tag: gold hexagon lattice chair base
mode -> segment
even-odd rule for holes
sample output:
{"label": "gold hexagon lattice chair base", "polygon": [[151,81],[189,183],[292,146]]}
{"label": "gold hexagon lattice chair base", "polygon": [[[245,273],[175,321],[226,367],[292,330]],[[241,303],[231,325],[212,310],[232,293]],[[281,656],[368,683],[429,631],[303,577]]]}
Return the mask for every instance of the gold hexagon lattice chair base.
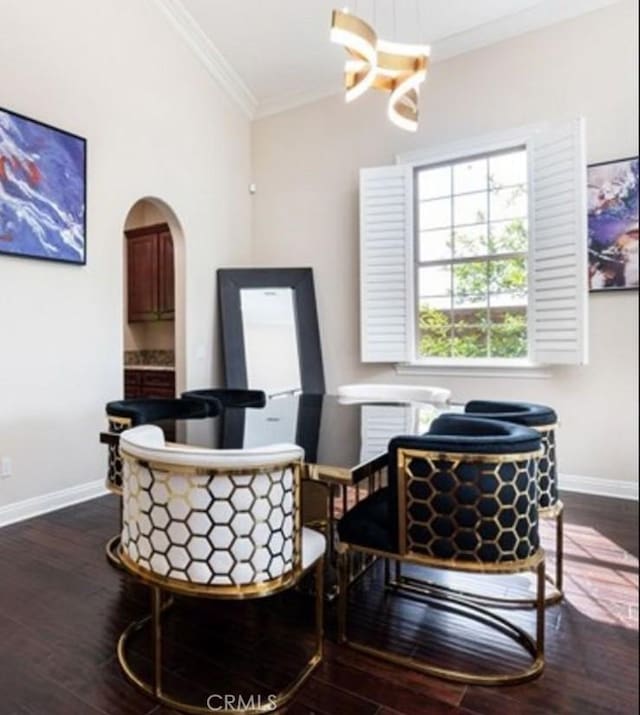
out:
{"label": "gold hexagon lattice chair base", "polygon": [[[461,683],[490,686],[512,685],[529,681],[540,676],[544,668],[544,640],[545,614],[544,591],[545,577],[544,554],[540,549],[532,558],[511,565],[505,564],[486,571],[474,564],[449,565],[450,569],[485,573],[513,573],[532,570],[536,573],[537,587],[536,612],[536,638],[532,638],[526,631],[503,617],[467,598],[462,594],[430,588],[424,581],[417,585],[408,582],[399,584],[393,589],[394,595],[418,598],[428,605],[436,603],[439,610],[446,610],[483,623],[488,626],[496,629],[519,645],[531,660],[530,665],[511,673],[500,672],[480,674],[460,669],[447,668],[350,639],[348,635],[349,579],[349,560],[354,552],[362,551],[389,559],[395,555],[343,544],[339,558],[340,599],[338,606],[338,634],[339,642],[366,654],[432,676]],[[402,561],[419,565],[443,568],[442,561],[405,558]]]}
{"label": "gold hexagon lattice chair base", "polygon": [[[544,668],[545,577],[544,551],[539,547],[537,491],[535,466],[541,450],[509,454],[497,453],[446,452],[412,447],[396,447],[397,463],[395,498],[397,502],[397,542],[389,541],[389,551],[357,540],[364,538],[357,526],[368,513],[366,506],[345,516],[342,522],[339,567],[340,595],[338,619],[340,640],[365,653],[438,677],[473,684],[500,685],[524,682],[537,677]],[[478,603],[480,597],[434,588],[428,582],[401,580],[399,571],[392,585],[394,594],[426,599],[427,604],[479,621],[509,637],[532,659],[528,666],[511,671],[482,674],[469,670],[448,668],[349,640],[347,633],[349,589],[348,573],[351,553],[370,553],[398,563],[469,574],[508,575],[534,571],[536,576],[536,623],[535,640],[519,626]],[[390,519],[395,513],[392,501],[389,506]],[[390,520],[387,528],[395,529]]]}
{"label": "gold hexagon lattice chair base", "polygon": [[[125,675],[135,686],[158,702],[171,708],[195,715],[211,714],[212,710],[207,704],[199,705],[189,703],[171,695],[163,690],[162,667],[162,618],[173,604],[173,597],[163,602],[163,590],[157,585],[151,585],[152,609],[149,615],[130,624],[120,636],[117,647],[117,655],[119,663]],[[316,588],[315,607],[315,645],[314,652],[293,680],[280,691],[262,699],[258,699],[256,705],[240,709],[216,707],[216,711],[232,715],[259,715],[276,711],[289,703],[320,662],[323,654],[323,559],[315,565]],[[128,657],[128,651],[131,639],[138,633],[147,628],[151,630],[153,669],[153,682],[146,681],[132,666]],[[122,558],[126,569],[129,562],[126,555]],[[144,580],[136,569],[135,575]],[[206,596],[204,591],[197,595]]]}

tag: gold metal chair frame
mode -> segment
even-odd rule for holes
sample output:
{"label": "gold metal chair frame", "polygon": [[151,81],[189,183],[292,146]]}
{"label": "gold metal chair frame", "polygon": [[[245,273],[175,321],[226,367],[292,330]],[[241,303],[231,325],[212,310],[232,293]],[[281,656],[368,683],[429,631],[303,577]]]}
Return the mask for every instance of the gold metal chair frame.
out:
{"label": "gold metal chair frame", "polygon": [[475,564],[457,563],[447,563],[442,560],[402,556],[402,562],[416,565],[479,573],[511,574],[531,570],[536,571],[537,581],[536,620],[536,635],[535,640],[523,629],[460,594],[433,589],[426,583],[416,586],[409,583],[400,583],[393,589],[398,595],[419,596],[427,600],[443,602],[453,610],[466,609],[466,616],[477,620],[492,621],[492,626],[498,628],[522,646],[532,659],[531,664],[523,670],[510,674],[501,673],[477,674],[465,671],[445,668],[420,661],[414,658],[393,653],[349,639],[347,630],[349,589],[349,559],[352,553],[361,552],[387,559],[397,560],[399,555],[348,544],[342,544],[339,548],[339,567],[340,593],[338,607],[338,642],[368,655],[436,677],[462,683],[488,686],[509,685],[527,682],[539,676],[544,668],[544,635],[545,613],[544,593],[545,575],[544,552],[540,549],[533,558],[509,564],[500,564],[500,568],[490,569]]}
{"label": "gold metal chair frame", "polygon": [[[539,453],[504,455],[449,454],[412,450],[398,450],[398,535],[399,553],[388,552],[343,542],[338,548],[339,592],[338,615],[338,638],[340,642],[366,654],[433,676],[467,684],[488,685],[505,685],[527,682],[539,676],[544,668],[545,588],[546,582],[544,552],[541,548],[527,558],[492,562],[476,562],[433,557],[411,550],[407,537],[406,506],[406,458],[422,455],[445,459],[457,458],[495,463],[535,458]],[[349,639],[347,626],[351,556],[359,553],[382,558],[385,562],[385,585],[391,593],[443,603],[452,610],[465,610],[462,615],[489,623],[517,642],[531,657],[530,666],[513,673],[478,674],[442,667],[361,643]],[[461,572],[488,574],[511,574],[534,571],[536,575],[536,631],[535,640],[524,630],[483,606],[494,605],[504,607],[504,602],[496,603],[499,599],[489,599],[477,594],[469,594],[423,580],[402,577],[400,569],[402,563]],[[389,573],[389,561],[396,562],[396,578],[392,580]],[[528,607],[528,601],[513,601],[510,605],[514,607]]]}
{"label": "gold metal chair frame", "polygon": [[[115,568],[122,569],[120,557],[120,546],[122,526],[122,489],[116,486],[108,478],[105,485],[109,491],[120,499],[120,506],[119,510],[120,518],[120,528],[117,534],[107,541],[105,547],[105,555],[109,564]],[[118,432],[122,432],[132,426],[132,422],[131,418],[106,415],[110,426],[114,425],[118,425]]]}
{"label": "gold metal chair frame", "polygon": [[[422,589],[426,591],[452,595],[481,605],[505,608],[537,608],[537,597],[510,598],[493,596],[452,588],[433,581],[406,576],[402,574],[402,566],[400,562],[395,562],[394,574],[392,578],[389,559],[384,561],[385,587],[393,589],[405,587],[412,589]],[[563,576],[564,506],[563,502],[559,500],[549,507],[539,508],[538,515],[540,519],[555,519],[555,539],[556,543],[555,560],[555,577],[547,573],[545,577],[546,583],[550,584],[553,590],[549,593],[545,590],[544,602],[546,607],[558,604],[563,598]],[[555,423],[532,428],[541,433],[545,433],[555,429],[559,426]]]}
{"label": "gold metal chair frame", "polygon": [[[324,603],[324,557],[319,558],[314,564],[306,569],[302,568],[300,511],[296,515],[297,545],[292,570],[282,576],[267,581],[251,583],[244,585],[212,585],[187,581],[157,574],[141,566],[131,559],[121,545],[118,554],[121,567],[139,581],[149,586],[151,591],[151,613],[143,618],[133,622],[125,629],[119,638],[117,648],[118,661],[126,677],[138,688],[161,704],[194,715],[206,715],[211,713],[211,708],[184,702],[164,692],[162,681],[162,616],[173,602],[173,595],[189,597],[225,600],[238,600],[264,598],[275,595],[297,585],[310,571],[315,570],[315,645],[314,652],[295,678],[272,698],[248,709],[222,708],[215,711],[233,715],[258,715],[278,710],[289,703],[320,662],[323,655]],[[153,672],[153,681],[149,683],[134,671],[127,656],[127,649],[132,636],[145,628],[151,624]],[[260,473],[270,468],[264,464],[260,469],[214,470],[197,467],[184,467],[180,471],[200,476],[207,476]],[[122,456],[150,468],[172,470],[174,465],[146,462],[124,452]],[[300,489],[300,463],[290,465],[294,472],[294,481],[298,505]],[[164,592],[172,594],[170,598],[163,603]]]}
{"label": "gold metal chair frame", "polygon": [[[448,593],[479,605],[493,606],[503,608],[538,608],[538,598],[509,598],[469,592],[461,589],[456,589],[430,580],[411,577],[402,574],[402,569],[400,561],[395,561],[394,575],[391,576],[390,560],[386,559],[384,563],[384,579],[385,587],[392,589],[405,587],[413,589],[420,588],[433,592]],[[545,588],[544,603],[545,607],[553,606],[561,602],[564,596],[563,587],[563,527],[564,505],[560,500],[554,506],[539,510],[539,518],[544,519],[555,519],[556,535],[555,578],[547,573],[545,577],[545,582],[551,585],[553,590],[548,594]]]}

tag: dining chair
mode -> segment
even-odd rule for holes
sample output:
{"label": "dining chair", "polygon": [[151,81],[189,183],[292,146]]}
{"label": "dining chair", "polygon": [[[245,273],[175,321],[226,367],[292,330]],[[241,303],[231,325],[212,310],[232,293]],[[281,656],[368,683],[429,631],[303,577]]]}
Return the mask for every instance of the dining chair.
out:
{"label": "dining chair", "polygon": [[[196,400],[184,399],[141,398],[112,401],[106,404],[106,413],[109,431],[113,433],[121,433],[129,428],[161,420],[204,418],[220,412],[220,405],[216,407],[213,401],[208,404]],[[117,444],[109,444],[108,449],[108,465],[106,483],[107,489],[121,499],[122,495],[122,461]],[[121,566],[118,551],[120,540],[120,532],[108,541],[105,550],[108,561],[115,567]]]}
{"label": "dining chair", "polygon": [[[436,419],[426,435],[396,437],[389,444],[389,485],[369,496],[348,512],[338,523],[339,542],[339,640],[360,651],[423,673],[472,684],[497,685],[527,681],[538,676],[544,668],[544,605],[545,563],[538,535],[536,463],[541,451],[540,434],[536,431],[516,424],[446,415]],[[433,617],[443,609],[476,619],[508,636],[523,648],[531,661],[527,666],[512,670],[500,669],[480,673],[470,668],[452,668],[349,639],[347,626],[351,586],[349,582],[350,558],[353,553],[372,554],[398,563],[465,573],[490,575],[535,572],[537,580],[536,625],[535,639],[520,625],[462,596],[432,589],[427,581],[412,579],[391,583],[391,594],[424,598],[427,604],[437,604]]]}
{"label": "dining chair", "polygon": [[[293,680],[267,700],[245,712],[266,713],[287,704],[322,659],[323,617],[323,559],[326,538],[318,532],[300,525],[300,487],[303,450],[295,445],[280,444],[251,449],[213,450],[166,444],[162,431],[154,425],[145,425],[125,431],[121,436],[121,453],[124,463],[123,498],[123,524],[120,554],[124,569],[151,589],[151,615],[128,626],[118,640],[118,659],[128,679],[161,704],[193,713],[210,713],[209,707],[185,702],[163,688],[162,644],[162,615],[166,612],[164,594],[234,601],[267,597],[296,586],[305,575],[315,569],[315,647],[312,655]],[[133,669],[129,656],[130,637],[149,624],[153,635],[153,678],[149,682]],[[240,710],[222,709],[229,714]]]}
{"label": "dining chair", "polygon": [[491,419],[519,424],[534,429],[540,433],[543,454],[537,462],[538,512],[540,518],[555,520],[555,579],[548,575],[547,579],[554,587],[554,591],[546,597],[547,606],[559,602],[563,596],[563,524],[564,506],[559,497],[556,446],[556,429],[558,425],[557,413],[549,406],[525,402],[474,400],[465,404],[465,415],[470,418]]}

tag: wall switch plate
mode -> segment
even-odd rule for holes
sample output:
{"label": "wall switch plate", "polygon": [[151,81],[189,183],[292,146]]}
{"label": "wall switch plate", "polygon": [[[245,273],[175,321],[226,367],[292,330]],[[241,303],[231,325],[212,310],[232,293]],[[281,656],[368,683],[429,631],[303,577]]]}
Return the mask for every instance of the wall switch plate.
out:
{"label": "wall switch plate", "polygon": [[2,457],[0,460],[0,478],[9,478],[12,474],[12,463],[10,457]]}

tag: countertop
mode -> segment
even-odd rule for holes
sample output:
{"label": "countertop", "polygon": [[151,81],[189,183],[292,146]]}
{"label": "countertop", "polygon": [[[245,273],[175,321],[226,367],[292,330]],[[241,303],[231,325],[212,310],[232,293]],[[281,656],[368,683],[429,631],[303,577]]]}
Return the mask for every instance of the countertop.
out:
{"label": "countertop", "polygon": [[171,365],[125,365],[124,368],[126,370],[138,370],[161,371],[175,371],[175,366]]}

